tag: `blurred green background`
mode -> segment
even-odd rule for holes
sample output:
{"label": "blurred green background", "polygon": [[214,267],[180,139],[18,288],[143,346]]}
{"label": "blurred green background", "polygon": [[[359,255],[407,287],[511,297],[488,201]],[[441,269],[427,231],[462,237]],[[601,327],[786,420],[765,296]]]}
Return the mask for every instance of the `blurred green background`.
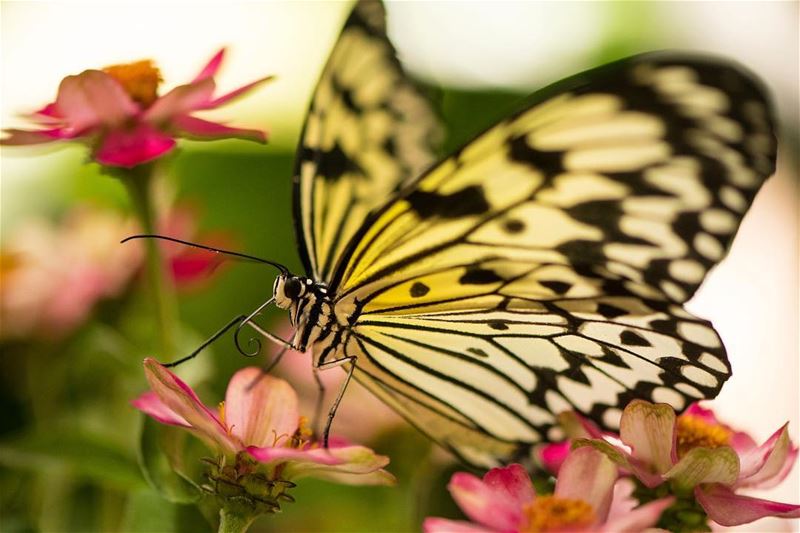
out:
{"label": "blurred green background", "polygon": [[[692,309],[712,319],[727,343],[736,373],[714,406],[735,423],[763,438],[787,418],[798,441],[798,286],[797,3],[713,2],[713,9],[682,3],[417,2],[389,4],[390,33],[411,70],[424,80],[448,127],[447,152],[509,112],[521,96],[564,75],[643,50],[678,47],[704,49],[731,56],[758,72],[773,90],[783,127],[779,171],[759,196],[729,257],[694,301]],[[230,59],[219,78],[229,88],[271,72],[279,80],[220,113],[236,126],[270,127],[273,141],[265,147],[234,141],[208,143],[184,142],[170,161],[164,181],[165,206],[192,206],[193,230],[183,237],[203,243],[214,236],[235,249],[280,262],[299,272],[290,211],[290,183],[294,147],[314,81],[348,10],[348,2],[297,2],[189,4],[110,4],[2,2],[2,127],[19,126],[15,113],[29,111],[52,99],[61,77],[87,69],[151,56],[162,68],[166,88],[189,78],[220,45],[229,44]],[[210,527],[194,506],[167,502],[144,481],[136,459],[142,418],[128,402],[146,389],[140,361],[155,354],[153,316],[138,272],[132,272],[116,294],[98,299],[86,316],[57,336],[45,325],[2,338],[0,362],[0,531],[204,531]],[[282,514],[259,519],[253,531],[414,531],[425,516],[459,516],[444,487],[456,465],[364,392],[350,390],[333,431],[352,434],[392,460],[389,469],[400,481],[394,488],[344,487],[306,479],[292,492],[298,503],[286,505]],[[56,150],[2,148],[1,235],[3,250],[37,220],[47,221],[56,240],[77,207],[128,216],[130,207],[122,184],[87,163],[85,150],[75,146]],[[253,264],[229,263],[180,293],[181,348],[188,352],[235,315],[252,310],[271,295],[274,271]],[[222,399],[228,379],[240,367],[264,362],[242,358],[227,336],[177,372],[212,406]],[[291,353],[281,370],[311,402],[310,361]],[[800,500],[797,473],[771,495],[786,502]],[[366,411],[375,415],[366,431],[346,425]],[[60,250],[44,248],[40,261],[64,262]],[[283,316],[271,314],[263,321],[279,331]],[[15,305],[3,303],[3,321],[8,324]],[[348,416],[348,398],[353,395],[360,411]],[[17,265],[4,254],[0,273]],[[114,246],[96,253],[119,254]],[[742,393],[753,400],[743,409]]]}

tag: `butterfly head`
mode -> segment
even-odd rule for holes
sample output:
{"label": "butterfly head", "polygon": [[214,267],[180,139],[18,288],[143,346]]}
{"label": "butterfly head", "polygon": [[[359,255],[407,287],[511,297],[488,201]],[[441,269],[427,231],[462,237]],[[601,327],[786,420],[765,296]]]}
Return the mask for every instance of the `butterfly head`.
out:
{"label": "butterfly head", "polygon": [[312,295],[308,294],[316,288],[314,282],[309,278],[302,276],[295,276],[288,272],[280,274],[276,279],[273,288],[273,295],[276,306],[283,309],[288,309],[302,300],[307,299]]}

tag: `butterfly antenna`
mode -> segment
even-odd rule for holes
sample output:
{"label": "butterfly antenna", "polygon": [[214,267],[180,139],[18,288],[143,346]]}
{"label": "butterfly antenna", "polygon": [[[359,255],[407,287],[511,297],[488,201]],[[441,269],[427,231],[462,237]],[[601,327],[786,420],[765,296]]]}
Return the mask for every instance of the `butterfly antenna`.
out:
{"label": "butterfly antenna", "polygon": [[120,243],[125,243],[132,240],[143,239],[156,239],[163,240],[180,244],[212,252],[242,259],[270,265],[278,269],[283,274],[289,274],[288,268],[278,263],[242,253],[212,247],[175,238],[156,234],[139,234],[124,238]]}

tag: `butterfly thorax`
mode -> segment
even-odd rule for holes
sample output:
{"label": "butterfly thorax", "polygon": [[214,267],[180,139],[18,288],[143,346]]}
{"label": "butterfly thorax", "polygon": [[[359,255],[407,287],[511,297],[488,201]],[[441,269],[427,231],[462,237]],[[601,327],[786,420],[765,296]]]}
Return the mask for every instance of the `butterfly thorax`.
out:
{"label": "butterfly thorax", "polygon": [[[333,304],[327,286],[323,283],[317,282],[308,277],[291,275],[287,273],[278,277],[273,288],[275,303],[278,307],[288,310],[290,321],[296,329],[292,343],[293,347],[299,351],[304,352],[309,346],[335,337],[334,332],[340,328],[333,314]],[[321,361],[315,361],[316,365]]]}

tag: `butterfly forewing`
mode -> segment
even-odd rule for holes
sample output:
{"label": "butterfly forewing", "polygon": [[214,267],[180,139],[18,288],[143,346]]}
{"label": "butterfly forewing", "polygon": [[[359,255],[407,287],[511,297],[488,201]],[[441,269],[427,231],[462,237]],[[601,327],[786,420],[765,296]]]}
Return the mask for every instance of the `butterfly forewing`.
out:
{"label": "butterfly forewing", "polygon": [[[380,155],[394,162],[383,164],[392,178],[383,182],[358,159],[365,144],[347,139],[368,114],[368,105],[346,106],[337,80],[360,47],[369,55],[375,43],[391,51],[379,24],[367,32],[358,12],[373,3],[359,3],[335,50],[316,95],[301,149],[299,195],[304,240],[316,278],[330,284],[335,314],[345,333],[338,337],[338,356],[356,356],[355,377],[427,434],[472,464],[485,466],[522,457],[534,443],[553,438],[556,413],[574,408],[607,427],[616,425],[620,409],[634,397],[668,403],[680,410],[696,399],[714,397],[731,372],[722,343],[709,323],[693,316],[681,307],[694,293],[710,268],[720,261],[761,183],[774,169],[776,147],[769,103],[758,83],[739,67],[719,60],[664,54],[641,55],[581,74],[535,94],[519,112],[502,121],[423,174],[410,177],[411,169],[424,167],[428,157],[419,157],[416,166],[384,149]],[[422,122],[418,139],[434,131],[431,121]],[[362,189],[385,196],[361,202]],[[398,136],[404,127],[399,120],[386,129]],[[409,86],[400,75],[393,77],[397,90]],[[348,28],[360,29],[361,37],[347,40]],[[428,106],[414,99],[423,116],[431,116]]]}
{"label": "butterfly forewing", "polygon": [[298,152],[295,171],[295,215],[301,252],[308,274],[321,281],[329,280],[335,262],[371,210],[383,204],[402,182],[416,176],[434,161],[432,153],[440,135],[438,120],[428,102],[414,84],[405,76],[386,34],[383,6],[377,1],[358,2],[348,19],[324,69],[312,100]]}

